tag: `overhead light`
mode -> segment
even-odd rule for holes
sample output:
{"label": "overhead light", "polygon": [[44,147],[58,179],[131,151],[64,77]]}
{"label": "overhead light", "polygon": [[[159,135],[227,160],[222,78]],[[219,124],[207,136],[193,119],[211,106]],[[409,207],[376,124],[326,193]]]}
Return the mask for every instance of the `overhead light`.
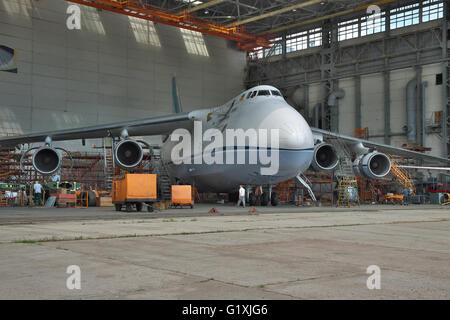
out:
{"label": "overhead light", "polygon": [[198,5],[203,4],[203,1],[199,1],[195,0],[197,1],[187,0],[182,0],[180,1],[187,4],[191,4],[195,6]]}
{"label": "overhead light", "polygon": [[209,11],[206,9],[204,12],[204,14],[209,14]]}

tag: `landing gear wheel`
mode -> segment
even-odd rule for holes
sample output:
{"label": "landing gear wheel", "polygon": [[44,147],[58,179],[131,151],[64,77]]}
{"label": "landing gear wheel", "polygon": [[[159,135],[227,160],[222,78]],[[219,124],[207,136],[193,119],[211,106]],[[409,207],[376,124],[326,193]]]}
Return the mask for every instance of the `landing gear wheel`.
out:
{"label": "landing gear wheel", "polygon": [[147,206],[147,211],[149,212],[153,212],[153,206],[154,205],[150,204],[148,205]]}
{"label": "landing gear wheel", "polygon": [[136,203],[136,210],[137,212],[141,212],[142,210],[143,204],[141,203]]}
{"label": "landing gear wheel", "polygon": [[269,196],[267,192],[266,192],[262,194],[261,197],[261,206],[267,206],[269,202]]}
{"label": "landing gear wheel", "polygon": [[250,194],[249,197],[249,205],[251,206],[255,206],[256,204],[257,199],[255,195],[254,194]]}
{"label": "landing gear wheel", "polygon": [[271,198],[271,202],[272,206],[277,206],[279,203],[278,195],[276,193],[272,193]]}
{"label": "landing gear wheel", "polygon": [[115,210],[117,211],[121,211],[122,205],[120,204],[115,204]]}
{"label": "landing gear wheel", "polygon": [[127,203],[126,206],[126,212],[131,212],[133,209],[133,205],[129,203]]}

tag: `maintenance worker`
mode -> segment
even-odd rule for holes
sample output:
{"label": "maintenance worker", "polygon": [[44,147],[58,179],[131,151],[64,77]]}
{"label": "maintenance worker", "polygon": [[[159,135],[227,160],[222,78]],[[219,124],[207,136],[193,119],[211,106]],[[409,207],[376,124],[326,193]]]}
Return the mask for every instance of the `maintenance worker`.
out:
{"label": "maintenance worker", "polygon": [[380,200],[382,193],[381,189],[378,187],[377,190],[376,199],[377,203],[380,203]]}
{"label": "maintenance worker", "polygon": [[52,181],[53,182],[59,182],[60,180],[60,175],[57,173],[53,176]]}
{"label": "maintenance worker", "polygon": [[404,188],[402,192],[403,193],[403,197],[404,205],[408,205],[409,190],[406,188]]}
{"label": "maintenance worker", "polygon": [[37,180],[33,186],[34,194],[34,204],[37,205],[41,206],[42,204],[42,186]]}
{"label": "maintenance worker", "polygon": [[244,188],[243,188],[241,184],[239,190],[239,199],[237,204],[238,208],[242,202],[244,209],[245,207],[245,198],[246,192]]}

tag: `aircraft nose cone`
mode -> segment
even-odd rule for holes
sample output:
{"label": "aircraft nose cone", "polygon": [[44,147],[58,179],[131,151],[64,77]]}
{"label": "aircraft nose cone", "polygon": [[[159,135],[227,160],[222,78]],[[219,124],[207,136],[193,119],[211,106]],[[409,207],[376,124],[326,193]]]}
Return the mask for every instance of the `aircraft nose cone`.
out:
{"label": "aircraft nose cone", "polygon": [[261,125],[262,128],[271,129],[279,129],[279,148],[282,149],[296,149],[295,150],[311,148],[314,146],[312,133],[310,127],[301,115],[293,108],[282,108],[268,115]]}

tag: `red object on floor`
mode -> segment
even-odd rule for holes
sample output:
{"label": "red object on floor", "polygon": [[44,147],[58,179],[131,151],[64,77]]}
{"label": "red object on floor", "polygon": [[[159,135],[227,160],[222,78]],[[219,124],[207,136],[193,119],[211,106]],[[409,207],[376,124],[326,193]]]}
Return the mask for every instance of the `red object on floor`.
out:
{"label": "red object on floor", "polygon": [[258,213],[258,211],[255,207],[251,207],[248,212],[251,213]]}
{"label": "red object on floor", "polygon": [[219,210],[218,212],[217,208],[214,207],[210,209],[209,212],[210,213],[219,213]]}

